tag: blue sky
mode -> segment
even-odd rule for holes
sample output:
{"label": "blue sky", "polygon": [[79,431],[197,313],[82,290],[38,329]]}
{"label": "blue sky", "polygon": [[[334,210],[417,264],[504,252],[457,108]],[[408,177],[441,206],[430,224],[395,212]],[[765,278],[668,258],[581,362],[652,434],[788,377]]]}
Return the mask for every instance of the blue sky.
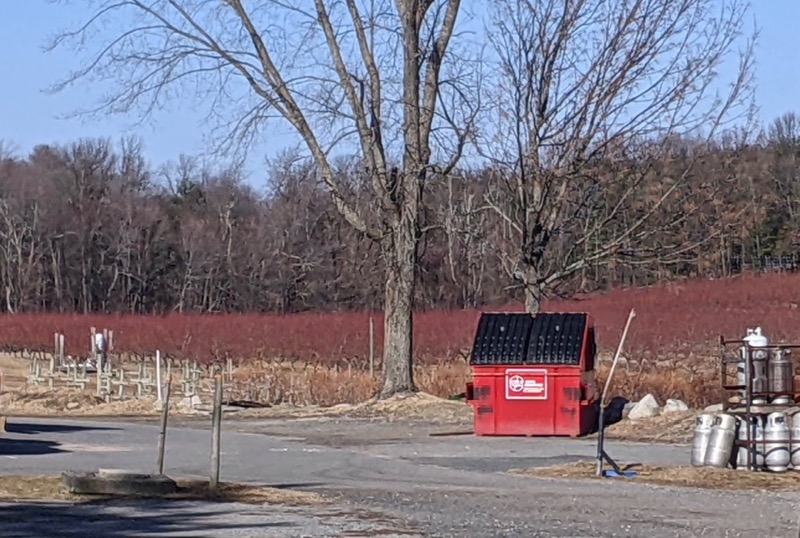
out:
{"label": "blue sky", "polygon": [[[83,86],[53,96],[42,91],[77,64],[65,50],[45,54],[43,47],[49,35],[66,25],[84,20],[89,13],[80,9],[81,2],[65,5],[52,4],[45,0],[2,0],[0,11],[0,50],[4,51],[2,59],[2,81],[0,85],[0,140],[10,143],[23,156],[39,143],[66,143],[81,137],[104,136],[114,138],[135,133],[143,139],[147,158],[156,165],[175,159],[181,154],[199,155],[206,148],[200,135],[202,119],[188,107],[172,102],[169,109],[158,113],[151,125],[137,126],[121,117],[109,117],[101,121],[58,118],[90,102],[99,89]],[[800,86],[800,33],[796,30],[800,15],[800,0],[753,0],[753,14],[761,31],[757,52],[757,103],[760,108],[760,120],[768,121],[787,111],[800,109],[795,97]],[[273,146],[253,148],[247,162],[251,171],[257,168],[266,155],[274,155],[280,148]]]}

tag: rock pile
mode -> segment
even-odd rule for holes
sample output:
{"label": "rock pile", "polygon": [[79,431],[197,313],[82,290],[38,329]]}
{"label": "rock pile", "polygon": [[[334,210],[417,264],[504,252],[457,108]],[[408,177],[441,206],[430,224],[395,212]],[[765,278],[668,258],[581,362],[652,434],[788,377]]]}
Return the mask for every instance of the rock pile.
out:
{"label": "rock pile", "polygon": [[684,402],[678,399],[668,399],[662,408],[656,399],[652,394],[648,394],[637,402],[632,402],[627,405],[627,418],[634,420],[639,420],[651,418],[660,415],[666,415],[682,413],[689,411],[688,405]]}

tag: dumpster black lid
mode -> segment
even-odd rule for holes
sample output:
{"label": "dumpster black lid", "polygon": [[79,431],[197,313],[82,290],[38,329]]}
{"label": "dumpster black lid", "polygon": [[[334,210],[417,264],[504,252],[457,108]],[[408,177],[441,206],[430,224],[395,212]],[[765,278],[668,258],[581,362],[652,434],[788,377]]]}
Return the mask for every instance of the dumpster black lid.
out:
{"label": "dumpster black lid", "polygon": [[576,365],[580,363],[581,353],[588,317],[587,313],[541,313],[535,316],[525,313],[484,313],[480,316],[469,364],[476,365],[531,364]]}
{"label": "dumpster black lid", "polygon": [[483,313],[480,318],[477,329],[469,364],[489,365],[498,364],[525,364],[533,318],[530,314],[520,313]]}
{"label": "dumpster black lid", "polygon": [[526,364],[576,365],[580,363],[581,353],[588,316],[584,313],[549,313],[537,315],[533,321],[527,354]]}

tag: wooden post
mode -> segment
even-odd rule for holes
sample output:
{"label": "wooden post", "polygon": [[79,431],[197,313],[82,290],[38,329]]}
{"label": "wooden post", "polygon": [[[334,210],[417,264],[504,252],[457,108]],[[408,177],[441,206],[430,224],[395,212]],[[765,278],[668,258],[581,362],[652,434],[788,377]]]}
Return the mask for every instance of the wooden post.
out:
{"label": "wooden post", "polygon": [[50,389],[54,389],[55,365],[56,360],[55,356],[51,356],[49,363],[49,371],[48,384]]}
{"label": "wooden post", "polygon": [[162,402],[162,380],[161,357],[160,350],[156,350],[156,354],[155,358],[156,364],[156,378],[157,400],[160,405]]}
{"label": "wooden post", "polygon": [[96,328],[91,326],[90,331],[90,360],[93,360],[95,362],[96,372],[96,395],[99,396],[102,394],[101,383],[102,371],[101,373],[100,365],[97,360],[97,351],[95,343]]}
{"label": "wooden post", "polygon": [[222,376],[218,369],[214,376],[215,386],[212,419],[212,445],[210,487],[215,490],[219,483],[220,467],[220,458],[222,410]]}
{"label": "wooden post", "polygon": [[64,366],[65,362],[65,338],[63,333],[58,333],[59,343],[59,353],[60,365]]}
{"label": "wooden post", "polygon": [[164,468],[165,443],[169,409],[169,402],[171,390],[171,378],[167,378],[167,382],[165,396],[162,406],[161,421],[160,426],[158,446],[157,474],[162,475]]}
{"label": "wooden post", "polygon": [[369,323],[369,369],[370,377],[374,377],[374,361],[375,357],[374,342],[374,318],[370,316]]}

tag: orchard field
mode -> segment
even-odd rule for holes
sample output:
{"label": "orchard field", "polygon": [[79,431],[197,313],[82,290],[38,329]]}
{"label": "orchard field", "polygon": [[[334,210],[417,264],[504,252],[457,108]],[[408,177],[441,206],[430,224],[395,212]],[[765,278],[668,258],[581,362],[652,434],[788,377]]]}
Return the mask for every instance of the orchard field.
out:
{"label": "orchard field", "polygon": [[[232,359],[242,371],[250,371],[255,378],[281,375],[275,364],[301,365],[314,371],[317,395],[311,403],[330,404],[367,398],[378,382],[367,374],[369,350],[369,319],[374,318],[376,360],[380,358],[383,320],[380,313],[344,312],[340,313],[307,313],[286,315],[248,314],[136,316],[127,315],[9,314],[0,315],[0,344],[2,351],[15,353],[52,350],[54,331],[65,334],[66,354],[78,356],[88,354],[90,327],[114,330],[114,353],[147,356],[158,350],[167,356],[207,363]],[[800,275],[745,275],[725,280],[698,280],[647,288],[614,290],[609,293],[545,303],[545,311],[586,311],[594,317],[599,347],[606,359],[614,350],[630,308],[636,308],[637,316],[633,323],[624,355],[628,358],[615,385],[618,393],[634,398],[651,391],[659,398],[680,397],[698,406],[714,399],[719,382],[715,372],[716,343],[721,333],[729,338],[741,337],[747,327],[760,326],[773,341],[790,342],[800,340]],[[423,390],[445,397],[462,391],[469,371],[465,364],[480,311],[421,311],[415,318],[415,353],[418,381]],[[514,311],[520,308],[513,305],[496,310]],[[606,362],[599,367],[601,380]]]}

